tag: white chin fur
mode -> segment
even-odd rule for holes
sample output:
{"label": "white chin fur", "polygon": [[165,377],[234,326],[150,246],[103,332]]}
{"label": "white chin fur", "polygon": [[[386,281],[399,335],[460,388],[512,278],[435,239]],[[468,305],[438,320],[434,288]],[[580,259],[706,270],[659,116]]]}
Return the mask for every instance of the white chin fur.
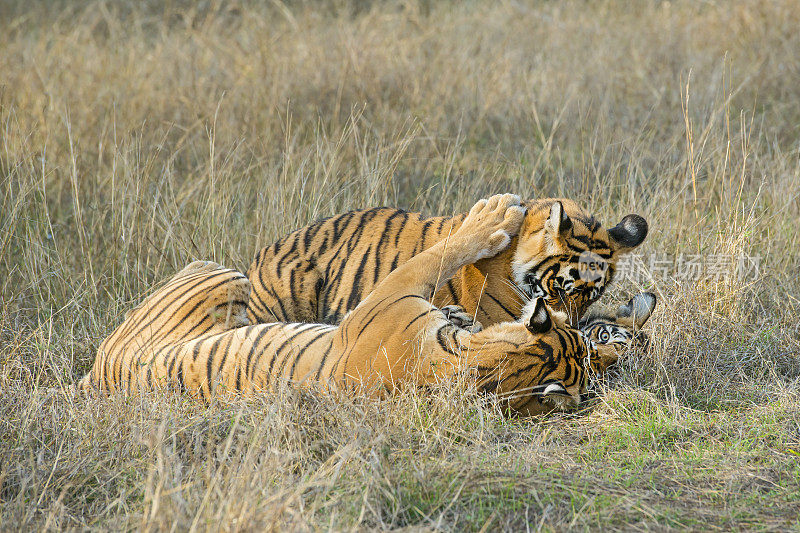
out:
{"label": "white chin fur", "polygon": [[521,253],[517,250],[511,264],[512,273],[515,283],[519,286],[524,285],[525,281],[525,275],[532,266],[534,262],[532,261],[526,264],[520,264],[518,256]]}
{"label": "white chin fur", "polygon": [[566,393],[566,391],[563,386],[557,383],[551,383],[551,384],[547,386],[543,392],[544,395],[548,395],[550,393]]}

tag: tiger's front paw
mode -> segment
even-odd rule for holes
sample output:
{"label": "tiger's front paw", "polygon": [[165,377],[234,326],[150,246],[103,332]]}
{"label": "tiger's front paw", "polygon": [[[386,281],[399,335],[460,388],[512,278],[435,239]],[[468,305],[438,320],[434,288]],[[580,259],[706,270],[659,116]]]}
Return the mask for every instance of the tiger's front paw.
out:
{"label": "tiger's front paw", "polygon": [[449,305],[441,307],[441,310],[449,321],[455,326],[466,330],[472,333],[477,333],[483,329],[481,323],[475,320],[471,314],[467,313],[463,307],[459,305]]}
{"label": "tiger's front paw", "polygon": [[526,208],[522,205],[521,198],[514,194],[499,194],[486,199],[479,200],[472,208],[456,234],[469,238],[476,248],[475,253],[478,259],[494,256],[510,245],[511,238],[517,235],[524,219]]}

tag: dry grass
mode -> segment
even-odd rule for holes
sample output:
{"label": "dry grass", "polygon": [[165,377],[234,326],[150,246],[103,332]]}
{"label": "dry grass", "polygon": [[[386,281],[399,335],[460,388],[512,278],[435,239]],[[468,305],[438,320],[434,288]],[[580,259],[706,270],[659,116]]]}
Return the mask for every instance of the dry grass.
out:
{"label": "dry grass", "polygon": [[[800,485],[800,293],[798,289],[800,193],[800,7],[793,1],[683,2],[477,2],[165,2],[16,2],[0,2],[0,525],[4,529],[384,529],[406,527],[452,530],[543,529],[796,529]],[[479,197],[508,190],[532,197],[564,194],[588,205],[608,224],[630,211],[646,215],[653,228],[642,253],[759,255],[761,277],[717,283],[659,279],[643,284],[661,297],[651,323],[652,351],[627,360],[602,397],[578,415],[537,420],[504,420],[492,406],[444,389],[428,401],[409,393],[382,403],[287,392],[203,409],[176,397],[74,399],[69,386],[88,369],[100,340],[153,284],[198,257],[245,269],[257,248],[312,219],[356,207],[386,203],[436,214],[463,210]],[[611,302],[642,287],[622,282],[607,296]]]}

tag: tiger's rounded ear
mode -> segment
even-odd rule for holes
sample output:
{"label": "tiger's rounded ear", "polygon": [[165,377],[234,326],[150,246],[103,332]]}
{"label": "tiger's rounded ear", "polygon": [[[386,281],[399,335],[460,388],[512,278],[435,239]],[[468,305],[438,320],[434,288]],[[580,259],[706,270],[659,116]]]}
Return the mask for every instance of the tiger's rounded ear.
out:
{"label": "tiger's rounded ear", "polygon": [[642,292],[630,299],[628,303],[620,306],[617,311],[616,315],[618,319],[629,319],[632,325],[638,329],[642,327],[648,320],[655,308],[657,300],[655,294],[648,292]]}
{"label": "tiger's rounded ear", "polygon": [[648,222],[642,217],[635,214],[628,214],[616,225],[608,230],[608,234],[612,242],[612,246],[618,251],[628,251],[640,245],[644,240],[648,233]]}
{"label": "tiger's rounded ear", "polygon": [[537,298],[534,310],[531,316],[528,320],[526,324],[527,329],[533,334],[537,335],[547,333],[552,327],[552,321],[548,310],[542,298]]}
{"label": "tiger's rounded ear", "polygon": [[571,219],[565,213],[562,203],[560,201],[556,201],[551,205],[550,214],[545,224],[545,228],[554,238],[559,236],[561,237],[566,236],[573,226]]}

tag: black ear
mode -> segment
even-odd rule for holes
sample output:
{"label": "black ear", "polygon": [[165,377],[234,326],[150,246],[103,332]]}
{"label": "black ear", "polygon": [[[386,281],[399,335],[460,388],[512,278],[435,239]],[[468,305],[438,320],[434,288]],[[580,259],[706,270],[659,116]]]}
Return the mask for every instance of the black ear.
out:
{"label": "black ear", "polygon": [[551,205],[550,214],[545,225],[546,229],[554,236],[564,236],[572,229],[572,222],[565,212],[562,204],[560,201],[556,201]]}
{"label": "black ear", "polygon": [[648,224],[644,218],[635,214],[629,214],[622,219],[617,225],[608,230],[608,235],[615,245],[616,244],[618,249],[631,249],[640,245],[646,237],[648,232]]}
{"label": "black ear", "polygon": [[552,327],[552,321],[550,315],[542,298],[537,298],[534,310],[526,325],[527,329],[534,334],[543,334],[548,332]]}
{"label": "black ear", "polygon": [[649,318],[655,308],[657,300],[655,294],[648,292],[642,292],[630,299],[628,303],[619,307],[617,311],[617,318],[630,318],[633,324],[637,328],[641,328]]}

